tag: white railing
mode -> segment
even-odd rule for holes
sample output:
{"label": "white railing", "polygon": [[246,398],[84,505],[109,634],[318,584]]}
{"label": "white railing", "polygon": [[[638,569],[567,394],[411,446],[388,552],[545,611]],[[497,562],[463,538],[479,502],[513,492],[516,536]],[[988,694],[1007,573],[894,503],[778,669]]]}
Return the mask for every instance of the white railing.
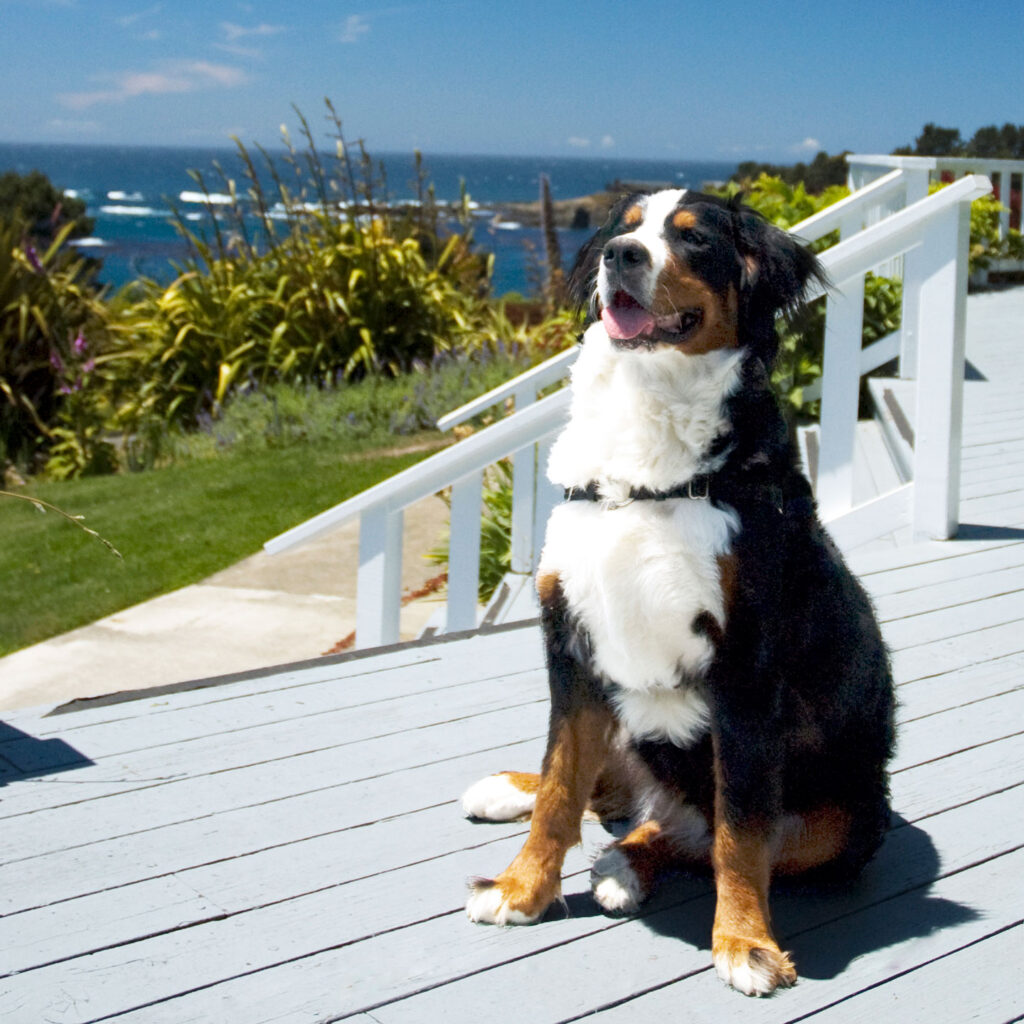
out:
{"label": "white railing", "polygon": [[[975,157],[927,157],[854,154],[848,157],[848,183],[851,189],[859,189],[896,169],[902,170],[914,184],[913,188],[921,195],[927,194],[928,182],[957,180],[968,175],[986,176],[992,184],[992,191],[1003,207],[999,216],[999,239],[1006,238],[1012,224],[1019,228],[1024,224],[1022,187],[1024,183],[1024,160],[1017,160]],[[1007,260],[994,261],[989,269],[995,271],[1024,271],[1024,260]],[[975,280],[982,284],[987,278],[988,271],[980,271]]]}
{"label": "white railing", "polygon": [[[990,191],[987,179],[967,178],[930,197],[919,169],[899,167],[881,175],[860,190],[793,228],[795,234],[811,242],[838,228],[842,241],[821,255],[835,287],[827,299],[825,360],[821,385],[822,412],[817,494],[824,518],[842,544],[851,545],[911,523],[915,536],[950,537],[957,527],[967,255],[970,200]],[[479,537],[483,475],[488,466],[511,455],[513,459],[512,571],[525,576],[536,566],[548,514],[561,495],[544,477],[548,448],[566,419],[570,394],[564,389],[537,401],[537,393],[565,376],[577,352],[570,349],[442,418],[438,425],[446,429],[512,397],[515,413],[267,543],[270,554],[289,549],[358,516],[360,525],[356,636],[360,648],[398,641],[403,509],[423,498],[451,486],[450,551],[445,632],[476,627],[478,620]],[[926,339],[928,359],[922,361],[918,389],[914,482],[854,510],[852,465],[859,376],[899,353],[904,377],[916,373],[916,339]],[[886,338],[867,351],[861,348],[864,277],[868,271],[892,259],[903,259],[905,273],[902,336]]]}

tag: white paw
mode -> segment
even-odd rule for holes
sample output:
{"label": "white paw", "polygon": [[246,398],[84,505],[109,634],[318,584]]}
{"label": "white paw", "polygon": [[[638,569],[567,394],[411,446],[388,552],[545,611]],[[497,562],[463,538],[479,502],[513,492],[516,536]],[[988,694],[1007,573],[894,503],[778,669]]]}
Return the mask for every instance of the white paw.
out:
{"label": "white paw", "polygon": [[788,957],[784,954],[758,947],[744,954],[725,952],[713,953],[713,963],[720,978],[735,989],[749,996],[759,996],[771,994],[777,987],[793,985],[796,980],[796,973]]}
{"label": "white paw", "polygon": [[499,773],[484,778],[471,786],[462,796],[462,807],[467,816],[490,821],[516,821],[532,813],[536,799],[535,794],[524,792],[516,787],[510,780],[507,773]]}
{"label": "white paw", "polygon": [[602,852],[595,861],[591,870],[591,886],[594,897],[605,910],[614,913],[628,914],[636,912],[645,895],[640,880],[630,865],[627,856],[613,845]]}
{"label": "white paw", "polygon": [[498,886],[484,884],[474,887],[467,902],[466,911],[470,920],[476,923],[490,923],[502,926],[511,925],[525,925],[534,923],[540,915],[531,916],[511,909]]}

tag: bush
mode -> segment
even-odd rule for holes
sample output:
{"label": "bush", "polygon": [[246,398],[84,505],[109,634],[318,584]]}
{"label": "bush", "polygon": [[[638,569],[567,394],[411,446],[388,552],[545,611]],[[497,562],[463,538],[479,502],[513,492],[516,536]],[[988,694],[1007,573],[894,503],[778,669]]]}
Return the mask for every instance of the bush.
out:
{"label": "bush", "polygon": [[[468,227],[446,236],[429,190],[424,190],[420,171],[421,202],[407,211],[391,211],[378,195],[382,185],[363,151],[355,170],[336,119],[338,151],[331,170],[325,167],[303,120],[308,147],[304,155],[291,148],[286,161],[295,181],[291,186],[284,181],[278,167],[267,157],[268,172],[276,185],[276,197],[269,196],[247,150],[238,144],[248,171],[246,200],[239,199],[235,182],[222,177],[221,186],[233,200],[225,211],[219,207],[212,240],[196,236],[179,218],[178,227],[193,251],[169,288],[147,280],[118,306],[116,330],[128,377],[145,382],[141,391],[124,396],[120,413],[131,424],[150,415],[188,426],[205,414],[216,414],[235,391],[284,381],[325,384],[377,374],[396,375],[441,353],[475,347],[488,326],[489,308],[483,300],[489,282],[489,261],[474,254]],[[209,198],[203,176],[195,176]]]}
{"label": "bush", "polygon": [[58,445],[65,453],[74,448],[79,472],[101,470],[108,461],[108,452],[99,435],[105,412],[96,402],[91,377],[98,374],[107,359],[107,315],[105,305],[93,287],[92,268],[86,261],[62,247],[73,226],[65,224],[45,251],[39,252],[29,239],[27,224],[17,219],[0,224],[0,457],[34,469]]}

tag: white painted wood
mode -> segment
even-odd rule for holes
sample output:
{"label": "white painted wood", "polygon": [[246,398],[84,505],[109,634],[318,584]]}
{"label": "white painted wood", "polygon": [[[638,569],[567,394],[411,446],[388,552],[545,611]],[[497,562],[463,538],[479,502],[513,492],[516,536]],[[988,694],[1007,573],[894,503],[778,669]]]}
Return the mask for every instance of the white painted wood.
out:
{"label": "white painted wood", "polygon": [[970,207],[965,204],[947,210],[930,222],[922,244],[922,282],[920,290],[919,318],[921,335],[927,338],[927,355],[919,360],[916,405],[913,525],[916,538],[944,539],[955,535],[959,519],[959,479],[963,410],[963,387],[967,275],[966,254],[969,243]]}
{"label": "white painted wood", "polygon": [[[537,481],[536,445],[529,445],[519,450],[513,457],[513,505],[512,512],[510,568],[513,573],[531,573],[535,563],[534,505]],[[535,396],[531,390],[520,387],[515,392],[515,407],[517,411],[534,401]]]}
{"label": "white painted wood", "polygon": [[402,510],[390,511],[385,508],[365,510],[360,516],[358,590],[363,597],[357,604],[356,627],[356,646],[362,648],[378,646],[397,642],[399,638],[402,556]]}
{"label": "white painted wood", "polygon": [[[894,332],[859,350],[858,375],[863,376],[898,357],[900,352],[900,336],[898,332]],[[818,400],[821,396],[821,377],[804,389],[804,398],[808,401]]]}
{"label": "white painted wood", "polygon": [[823,518],[828,521],[850,510],[853,500],[853,469],[854,435],[858,408],[860,343],[863,317],[863,277],[843,282],[842,290],[831,294],[827,300],[824,358],[823,363],[820,441],[816,495]]}
{"label": "white painted wood", "polygon": [[839,547],[844,550],[853,550],[880,536],[900,530],[910,524],[910,507],[913,485],[906,484],[843,514],[826,519],[826,527]]}
{"label": "white painted wood", "polygon": [[[921,249],[913,249],[905,254],[902,280],[901,325],[899,336],[899,376],[912,379],[917,375],[919,336],[919,320],[917,312],[920,307],[920,293],[924,274]],[[911,205],[926,198],[928,194],[928,171],[923,169],[909,169],[904,172],[906,176],[906,204]]]}
{"label": "white painted wood", "polygon": [[448,594],[445,628],[447,632],[474,629],[477,624],[477,617],[483,473],[481,469],[456,481],[452,486],[451,497]]}
{"label": "white painted wood", "polygon": [[448,413],[437,421],[438,430],[445,431],[514,396],[518,412],[521,408],[519,393],[528,390],[533,401],[537,392],[565,377],[578,355],[579,348],[574,346],[548,359],[506,383]]}

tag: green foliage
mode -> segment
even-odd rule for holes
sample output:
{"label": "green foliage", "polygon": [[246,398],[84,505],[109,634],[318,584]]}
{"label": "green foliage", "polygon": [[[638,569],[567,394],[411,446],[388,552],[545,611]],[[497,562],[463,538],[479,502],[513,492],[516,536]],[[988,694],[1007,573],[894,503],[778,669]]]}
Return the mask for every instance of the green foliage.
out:
{"label": "green foliage", "polygon": [[[1024,247],[1020,230],[1010,229],[1005,236],[1000,237],[1000,215],[1006,207],[992,195],[987,195],[975,200],[971,205],[970,228],[969,270],[971,274],[988,268],[993,261],[1004,259],[1024,259]],[[929,191],[934,192],[943,187],[942,183],[932,183]]]}
{"label": "green foliage", "polygon": [[9,223],[17,221],[24,225],[26,231],[39,246],[48,247],[62,230],[70,224],[69,232],[72,237],[86,236],[91,233],[95,222],[86,216],[86,203],[79,198],[62,195],[42,172],[32,171],[25,175],[10,171],[0,175],[0,222]]}
{"label": "green foliage", "polygon": [[777,165],[752,161],[746,161],[739,164],[737,170],[732,177],[733,181],[744,183],[753,181],[764,176],[778,178],[790,185],[801,185],[807,192],[816,195],[831,187],[845,185],[847,178],[847,152],[836,155],[830,155],[823,151],[818,153],[810,164],[800,162],[793,165]]}
{"label": "green foliage", "polygon": [[[488,286],[489,262],[473,254],[469,227],[445,238],[430,193],[421,189],[421,203],[408,211],[392,211],[378,194],[383,185],[362,149],[357,173],[336,119],[336,156],[330,168],[324,165],[304,120],[307,149],[303,155],[291,147],[286,162],[294,180],[286,182],[273,162],[265,158],[278,192],[268,197],[250,154],[238,143],[247,170],[248,190],[243,202],[234,181],[222,177],[221,188],[233,198],[210,240],[197,236],[179,219],[178,228],[191,244],[192,255],[169,288],[147,280],[118,307],[116,329],[126,376],[144,385],[120,397],[120,412],[130,424],[151,415],[188,426],[204,413],[217,413],[236,390],[280,381],[330,383],[379,373],[394,375],[433,358],[437,353],[475,347],[489,324],[489,306],[480,298]],[[258,237],[253,237],[245,211],[258,217]],[[209,197],[203,177],[196,180]]]}
{"label": "green foliage", "polygon": [[969,141],[964,141],[958,128],[946,128],[927,122],[913,145],[902,146],[895,150],[894,154],[945,157],[974,157],[1004,159],[1024,159],[1024,125],[1006,123],[999,127],[993,124],[979,128]]}
{"label": "green foliage", "polygon": [[74,444],[80,449],[81,470],[96,467],[103,459],[97,433],[104,411],[89,407],[94,392],[85,390],[90,378],[107,359],[107,310],[92,284],[92,270],[86,261],[62,247],[73,226],[67,223],[42,253],[29,241],[23,221],[0,222],[0,456],[31,468],[56,444]]}
{"label": "green foliage", "polygon": [[471,356],[437,358],[429,369],[425,366],[396,378],[373,376],[354,383],[321,388],[310,385],[280,383],[236,394],[217,418],[205,417],[198,431],[170,431],[160,438],[157,450],[177,461],[208,457],[224,452],[254,452],[303,444],[332,445],[350,452],[394,443],[396,438],[431,431],[438,417],[529,368],[524,352],[482,350]]}

